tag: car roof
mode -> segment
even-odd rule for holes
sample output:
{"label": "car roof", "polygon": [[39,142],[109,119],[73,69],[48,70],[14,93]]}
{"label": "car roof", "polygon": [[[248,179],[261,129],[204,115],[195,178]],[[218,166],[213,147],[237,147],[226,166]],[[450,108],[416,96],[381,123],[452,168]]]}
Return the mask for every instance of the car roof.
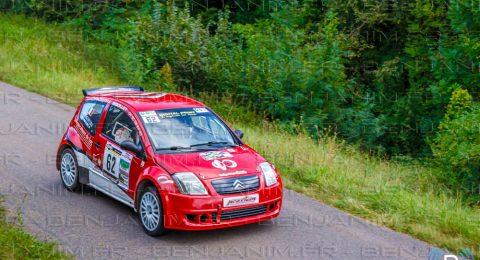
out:
{"label": "car roof", "polygon": [[132,91],[128,91],[126,92],[118,92],[102,93],[90,95],[86,98],[99,99],[106,99],[117,102],[130,107],[137,112],[153,110],[159,110],[180,108],[201,107],[205,107],[204,104],[191,98],[182,95],[163,92],[154,92]]}

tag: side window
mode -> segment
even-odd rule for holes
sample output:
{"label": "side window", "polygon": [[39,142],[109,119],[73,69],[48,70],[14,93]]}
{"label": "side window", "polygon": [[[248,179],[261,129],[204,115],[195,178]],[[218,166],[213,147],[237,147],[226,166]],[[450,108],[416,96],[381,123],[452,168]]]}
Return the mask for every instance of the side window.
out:
{"label": "side window", "polygon": [[106,103],[98,101],[90,100],[89,101],[85,101],[83,105],[82,106],[79,116],[80,121],[82,124],[87,130],[91,135],[95,135],[96,130],[98,126],[104,108],[106,104]]}
{"label": "side window", "polygon": [[135,126],[132,120],[128,115],[128,114],[119,108],[113,105],[111,105],[107,113],[103,128],[103,133],[105,136],[119,144],[126,140],[130,140],[138,145],[141,143],[139,138],[138,131]]}

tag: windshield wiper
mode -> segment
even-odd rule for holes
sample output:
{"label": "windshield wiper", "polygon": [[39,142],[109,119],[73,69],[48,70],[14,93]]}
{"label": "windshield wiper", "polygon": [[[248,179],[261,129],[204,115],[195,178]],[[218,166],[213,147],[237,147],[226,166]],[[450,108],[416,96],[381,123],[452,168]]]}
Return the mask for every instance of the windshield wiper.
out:
{"label": "windshield wiper", "polygon": [[232,144],[228,142],[223,141],[223,142],[214,141],[210,141],[210,142],[194,144],[189,146],[190,147],[178,146],[174,146],[161,148],[157,148],[156,151],[171,150],[191,150],[191,148],[201,146],[211,146],[217,144],[223,144],[231,146],[237,146],[236,144]]}
{"label": "windshield wiper", "polygon": [[190,147],[193,147],[206,145],[210,146],[216,144],[228,144],[228,142],[222,141],[223,142],[217,141],[208,141],[210,142],[202,143],[201,143],[190,145]]}
{"label": "windshield wiper", "polygon": [[226,144],[235,145],[233,144],[228,143],[230,142],[221,141],[223,142],[213,141],[209,141],[211,142],[201,143],[190,145],[190,147],[205,146],[203,145],[211,146],[215,144]]}
{"label": "windshield wiper", "polygon": [[183,150],[190,149],[190,147],[176,146],[170,146],[172,147],[158,148],[157,147],[156,151],[167,150]]}

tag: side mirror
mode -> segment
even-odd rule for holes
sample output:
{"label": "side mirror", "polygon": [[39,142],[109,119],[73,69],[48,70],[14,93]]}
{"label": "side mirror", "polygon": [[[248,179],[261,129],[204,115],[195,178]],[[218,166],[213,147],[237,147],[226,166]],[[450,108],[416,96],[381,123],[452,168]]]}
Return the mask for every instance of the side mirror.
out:
{"label": "side mirror", "polygon": [[124,140],[120,145],[121,148],[125,150],[130,151],[138,155],[142,154],[143,152],[142,148],[141,147],[136,145],[130,140]]}
{"label": "side mirror", "polygon": [[244,134],[242,131],[237,129],[237,130],[234,131],[237,136],[241,139],[243,138]]}

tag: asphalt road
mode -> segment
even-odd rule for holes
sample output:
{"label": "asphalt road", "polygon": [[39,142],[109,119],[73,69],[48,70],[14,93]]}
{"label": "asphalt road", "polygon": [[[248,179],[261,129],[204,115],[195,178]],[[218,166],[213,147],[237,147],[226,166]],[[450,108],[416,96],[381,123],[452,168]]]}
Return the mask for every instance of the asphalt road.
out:
{"label": "asphalt road", "polygon": [[6,207],[10,210],[12,219],[21,212],[26,229],[39,237],[58,241],[62,249],[75,255],[79,258],[117,258],[138,259],[142,258],[221,259],[301,258],[306,259],[426,259],[430,248],[428,244],[388,229],[374,225],[289,190],[285,190],[284,204],[280,217],[273,221],[228,229],[200,232],[172,231],[163,237],[153,238],[144,233],[133,210],[106,196],[89,189],[84,194],[67,192],[61,185],[60,178],[54,164],[56,148],[75,109],[46,98],[0,82],[0,193],[6,196]]}

